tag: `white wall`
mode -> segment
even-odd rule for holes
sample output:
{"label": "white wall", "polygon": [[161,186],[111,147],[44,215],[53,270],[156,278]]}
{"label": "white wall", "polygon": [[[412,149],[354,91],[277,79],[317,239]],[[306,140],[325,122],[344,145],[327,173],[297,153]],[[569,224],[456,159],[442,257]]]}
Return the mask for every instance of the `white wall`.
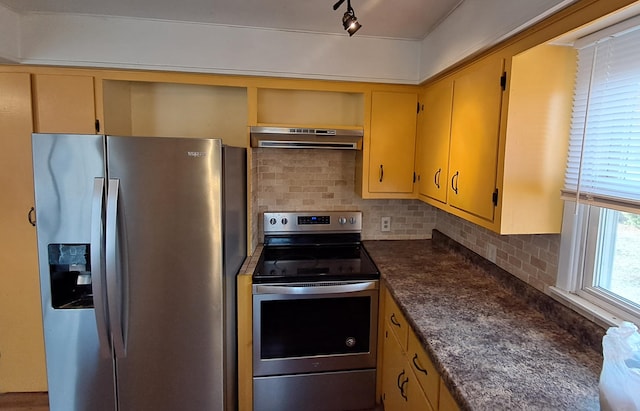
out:
{"label": "white wall", "polygon": [[0,63],[19,62],[19,15],[1,5],[0,6]]}
{"label": "white wall", "polygon": [[239,74],[400,83],[414,83],[418,82],[419,41],[382,39],[368,37],[296,32],[140,19],[50,14],[27,14],[21,18],[22,34],[21,63],[30,64],[116,67]]}
{"label": "white wall", "polygon": [[424,81],[478,51],[485,49],[518,32],[558,10],[577,0],[465,0],[434,30],[425,38],[421,45],[420,80]]}
{"label": "white wall", "polygon": [[[19,17],[0,6],[0,56],[27,64],[133,68],[230,74],[418,84],[477,51],[487,48],[576,0],[465,0],[434,30],[423,41],[399,40],[361,36],[348,37],[343,34],[308,33],[193,23],[80,15],[40,14],[27,14]],[[15,35],[18,26],[21,35]]]}

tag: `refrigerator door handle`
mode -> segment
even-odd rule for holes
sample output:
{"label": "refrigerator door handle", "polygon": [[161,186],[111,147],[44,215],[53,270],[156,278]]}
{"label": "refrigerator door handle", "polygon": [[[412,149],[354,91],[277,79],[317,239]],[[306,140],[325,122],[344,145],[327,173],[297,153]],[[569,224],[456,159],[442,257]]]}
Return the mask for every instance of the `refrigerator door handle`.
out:
{"label": "refrigerator door handle", "polygon": [[126,348],[124,339],[123,322],[123,306],[124,302],[123,293],[124,287],[122,283],[119,271],[119,259],[125,257],[119,254],[118,227],[118,209],[119,179],[109,179],[107,192],[105,250],[107,293],[109,302],[108,306],[109,314],[109,321],[113,338],[113,347],[115,352],[116,358],[122,358],[126,356]]}
{"label": "refrigerator door handle", "polygon": [[91,220],[91,230],[90,259],[92,274],[92,287],[94,307],[100,351],[101,356],[106,358],[111,356],[111,347],[108,330],[107,305],[104,284],[104,235],[103,231],[104,213],[104,194],[105,178],[95,178],[92,197]]}

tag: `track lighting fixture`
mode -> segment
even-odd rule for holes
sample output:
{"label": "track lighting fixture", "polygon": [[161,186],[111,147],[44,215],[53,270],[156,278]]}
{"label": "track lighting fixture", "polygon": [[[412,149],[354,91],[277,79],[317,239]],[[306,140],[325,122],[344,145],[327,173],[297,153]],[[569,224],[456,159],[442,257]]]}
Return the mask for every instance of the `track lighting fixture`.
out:
{"label": "track lighting fixture", "polygon": [[[342,21],[344,29],[348,32],[349,36],[351,36],[361,28],[362,26],[355,15],[353,8],[351,7],[350,0],[347,0],[347,10],[342,17]],[[338,0],[333,6],[333,10],[335,10],[343,4],[345,0]]]}

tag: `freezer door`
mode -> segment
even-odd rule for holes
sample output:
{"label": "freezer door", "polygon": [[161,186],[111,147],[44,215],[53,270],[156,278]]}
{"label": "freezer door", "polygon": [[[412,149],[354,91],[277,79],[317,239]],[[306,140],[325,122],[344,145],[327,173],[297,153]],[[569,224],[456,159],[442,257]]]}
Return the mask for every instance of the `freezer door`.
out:
{"label": "freezer door", "polygon": [[32,138],[39,263],[50,411],[76,411],[115,410],[113,370],[113,361],[108,347],[103,347],[108,356],[101,356],[95,315],[93,290],[95,290],[97,269],[91,266],[91,256],[94,251],[91,247],[92,194],[94,189],[94,178],[104,177],[104,150],[103,137],[95,135],[52,135],[34,134]]}
{"label": "freezer door", "polygon": [[[118,233],[115,248],[118,260],[114,283],[119,284],[117,294],[109,293],[109,303],[117,305],[113,327],[121,327],[123,341],[114,341],[115,352],[122,351],[116,359],[118,399],[121,411],[154,410],[225,410],[224,383],[224,296],[222,276],[222,167],[220,140],[107,136],[109,191],[113,194],[117,191],[117,215]],[[116,181],[119,187],[114,191]]]}

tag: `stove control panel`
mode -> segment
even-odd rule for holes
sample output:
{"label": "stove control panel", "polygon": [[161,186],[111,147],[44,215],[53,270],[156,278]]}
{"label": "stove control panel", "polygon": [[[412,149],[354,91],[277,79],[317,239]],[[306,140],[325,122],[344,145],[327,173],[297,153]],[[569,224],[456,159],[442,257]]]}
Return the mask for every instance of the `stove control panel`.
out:
{"label": "stove control panel", "polygon": [[293,233],[318,232],[332,232],[336,233],[349,232],[361,232],[362,228],[362,213],[359,211],[327,211],[323,212],[268,212],[264,213],[264,234]]}
{"label": "stove control panel", "polygon": [[311,216],[300,216],[297,218],[297,222],[299,225],[316,224],[331,224],[331,217],[326,215],[313,215]]}

